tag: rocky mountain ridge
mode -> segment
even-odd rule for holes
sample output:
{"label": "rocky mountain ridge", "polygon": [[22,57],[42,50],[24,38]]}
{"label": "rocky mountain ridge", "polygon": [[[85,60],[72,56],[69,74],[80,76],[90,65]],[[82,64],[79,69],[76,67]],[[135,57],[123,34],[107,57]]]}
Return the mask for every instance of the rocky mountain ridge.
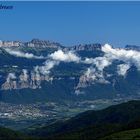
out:
{"label": "rocky mountain ridge", "polygon": [[[104,45],[98,44],[91,44],[79,45],[68,47],[63,46],[58,43],[47,41],[42,41],[37,39],[33,39],[32,41],[24,43],[19,42],[20,45],[14,45],[15,42],[8,42],[3,46],[0,47],[0,65],[1,63],[0,72],[0,94],[3,99],[12,101],[15,97],[20,95],[21,99],[31,93],[30,97],[36,98],[36,95],[42,100],[55,98],[59,98],[64,99],[64,98],[73,100],[74,99],[88,99],[109,98],[129,96],[139,96],[140,88],[139,89],[140,73],[139,69],[140,67],[139,62],[140,54],[138,49],[139,47],[128,46],[124,48],[114,48],[108,44]],[[10,100],[9,97],[9,93],[13,92],[10,95]],[[39,93],[39,94],[31,94],[34,93]]]}
{"label": "rocky mountain ridge", "polygon": [[[75,45],[70,47],[66,47],[66,46],[61,44],[57,42],[47,40],[33,39],[32,40],[27,42],[17,41],[4,41],[0,40],[0,47],[26,47],[24,46],[29,47],[39,47],[46,48],[44,47],[52,48],[56,48],[61,49],[63,48],[67,50],[67,49],[70,50],[80,51],[85,50],[91,51],[94,50],[101,50],[102,44],[98,43],[87,44],[83,44]],[[128,50],[132,49],[135,50],[140,50],[140,46],[134,45],[126,45],[124,48]]]}
{"label": "rocky mountain ridge", "polygon": [[14,41],[4,41],[0,40],[0,47],[24,47],[22,46],[31,47],[51,47],[54,48],[52,47],[57,48],[59,46],[63,46],[61,44],[54,42],[53,42],[46,40],[32,39],[32,40],[28,42]]}
{"label": "rocky mountain ridge", "polygon": [[27,42],[15,41],[4,41],[0,40],[0,47],[3,47],[1,48],[6,47],[28,47],[35,48],[33,47],[38,48],[54,48],[59,49],[70,50],[81,51],[85,50],[89,51],[96,50],[100,50],[102,45],[98,43],[90,44],[81,44],[73,46],[67,47],[66,46],[61,44],[57,42],[47,40],[33,39],[32,40]]}

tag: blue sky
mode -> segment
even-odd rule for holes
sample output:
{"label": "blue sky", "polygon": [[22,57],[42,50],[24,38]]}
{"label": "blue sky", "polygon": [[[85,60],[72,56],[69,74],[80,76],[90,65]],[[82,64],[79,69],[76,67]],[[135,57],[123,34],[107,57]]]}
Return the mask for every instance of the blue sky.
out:
{"label": "blue sky", "polygon": [[127,44],[131,44],[140,45],[140,2],[74,2],[69,2],[0,2],[0,4],[7,5],[13,5],[15,9],[11,10],[0,10],[0,39],[5,40],[15,40],[28,41],[32,39],[32,38],[36,38],[50,40],[62,43],[63,45],[67,45],[69,46],[81,43],[81,44],[86,43],[109,43],[115,46],[123,47]]}

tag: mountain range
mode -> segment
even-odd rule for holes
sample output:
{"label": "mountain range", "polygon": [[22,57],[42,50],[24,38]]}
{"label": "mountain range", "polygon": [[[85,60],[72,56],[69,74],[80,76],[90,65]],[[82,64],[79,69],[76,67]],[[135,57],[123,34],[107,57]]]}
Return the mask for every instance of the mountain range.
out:
{"label": "mountain range", "polygon": [[[14,138],[21,139],[75,139],[79,140],[84,139],[110,139],[126,137],[139,138],[140,119],[140,102],[137,100],[140,99],[140,47],[133,45],[126,45],[125,47],[121,48],[114,47],[108,44],[102,44],[98,43],[90,44],[83,44],[72,46],[66,46],[56,42],[34,39],[28,42],[14,41],[0,41],[0,123],[0,137],[8,139]],[[128,136],[129,132],[132,136]]]}
{"label": "mountain range", "polygon": [[0,41],[0,100],[5,102],[18,103],[30,103],[40,101],[62,101],[66,100],[75,101],[91,100],[100,99],[116,99],[120,100],[123,98],[131,98],[129,99],[139,98],[140,84],[140,71],[139,73],[140,66],[139,62],[140,54],[140,47],[132,45],[127,45],[123,48],[119,48],[113,47],[108,44],[103,45],[98,43],[92,44],[82,44],[69,47],[62,45],[59,43],[49,41],[45,41],[37,39],[34,39],[28,42],[12,41]]}

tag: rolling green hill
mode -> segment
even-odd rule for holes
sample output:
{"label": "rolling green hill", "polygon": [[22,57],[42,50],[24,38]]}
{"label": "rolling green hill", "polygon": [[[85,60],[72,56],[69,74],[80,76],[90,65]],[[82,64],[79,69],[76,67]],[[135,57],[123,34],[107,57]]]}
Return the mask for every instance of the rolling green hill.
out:
{"label": "rolling green hill", "polygon": [[52,139],[59,140],[72,140],[70,139],[79,140],[99,140],[97,139],[105,140],[118,139],[116,140],[127,139],[139,139],[140,137],[140,101],[131,101],[117,105],[112,106],[102,110],[96,111],[87,111],[69,119],[63,120],[59,120],[42,127],[37,127],[36,125],[32,126],[32,129],[29,128],[20,132],[18,132],[5,128],[0,127],[0,139],[16,139],[20,140],[21,139],[25,140],[32,139],[39,139],[54,140]]}
{"label": "rolling green hill", "polygon": [[126,140],[139,140],[140,138],[140,129],[136,129],[132,130],[124,131],[116,133],[115,133],[100,139],[101,140],[123,140],[121,139]]}
{"label": "rolling green hill", "polygon": [[62,120],[41,128],[31,131],[28,134],[33,136],[60,139],[74,139],[78,140],[85,139],[83,140],[90,139],[98,139],[117,132],[136,128],[140,128],[140,120],[139,122],[140,116],[140,101],[128,101],[130,102],[119,104],[120,105],[115,105],[99,111],[88,111],[80,114],[68,120]]}
{"label": "rolling green hill", "polygon": [[10,140],[14,139],[15,140],[19,140],[23,138],[23,135],[18,132],[11,130],[7,128],[0,127],[0,140]]}

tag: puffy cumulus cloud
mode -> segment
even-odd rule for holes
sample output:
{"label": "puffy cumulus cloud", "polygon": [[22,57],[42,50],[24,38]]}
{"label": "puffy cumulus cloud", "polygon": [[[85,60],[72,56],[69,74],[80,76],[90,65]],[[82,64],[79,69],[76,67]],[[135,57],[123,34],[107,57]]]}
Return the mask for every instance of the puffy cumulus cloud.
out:
{"label": "puffy cumulus cloud", "polygon": [[80,57],[79,57],[75,54],[73,54],[75,53],[71,51],[65,52],[61,50],[57,50],[59,51],[56,51],[48,56],[50,57],[50,58],[57,61],[71,62],[79,62],[80,61]]}
{"label": "puffy cumulus cloud", "polygon": [[121,64],[117,66],[117,71],[119,75],[125,76],[127,72],[127,71],[130,67],[130,64]]}
{"label": "puffy cumulus cloud", "polygon": [[107,58],[109,57],[104,56],[102,57],[97,57],[93,59],[94,58],[85,58],[84,62],[83,60],[82,62],[86,64],[90,64],[95,65],[98,70],[103,71],[104,68],[112,64],[112,59]]}
{"label": "puffy cumulus cloud", "polygon": [[[93,59],[94,58],[87,58],[82,62],[84,63],[93,65],[92,66],[92,67],[96,66],[96,71],[94,72],[94,76],[96,76],[99,72],[102,73],[103,73],[104,68],[107,67],[112,64],[113,61],[116,60],[122,61],[125,63],[123,64],[122,64],[117,67],[117,71],[119,75],[121,75],[125,76],[127,72],[127,71],[130,67],[132,63],[133,64],[138,68],[139,71],[140,69],[140,53],[139,51],[131,50],[127,50],[118,48],[114,48],[108,44],[104,44],[106,45],[102,46],[102,50],[104,53],[105,54],[101,57],[97,57]],[[93,74],[92,72],[91,74]]]}
{"label": "puffy cumulus cloud", "polygon": [[44,75],[49,75],[51,70],[52,68],[53,70],[54,66],[59,65],[59,64],[61,61],[66,62],[74,62],[79,63],[81,59],[80,57],[76,56],[77,55],[73,53],[75,52],[70,51],[64,52],[61,50],[57,50],[59,51],[54,51],[56,52],[52,53],[50,55],[49,54],[47,58],[48,58],[44,63],[44,65],[40,66],[36,66],[34,69],[34,70],[36,73],[40,73]]}
{"label": "puffy cumulus cloud", "polygon": [[29,59],[44,59],[44,57],[42,56],[35,56],[34,54],[30,53],[26,53],[19,51],[15,50],[17,51],[7,48],[6,47],[5,51],[12,55],[17,57],[21,57]]}
{"label": "puffy cumulus cloud", "polygon": [[140,60],[139,62],[140,58],[140,52],[138,51],[132,50],[128,50],[117,48],[112,48],[110,45],[106,44],[102,47],[102,51],[105,53],[104,57],[109,60],[111,61],[115,59],[120,60],[126,63],[130,63],[134,64],[140,71]]}
{"label": "puffy cumulus cloud", "polygon": [[110,60],[105,57],[98,57],[94,59],[93,63],[97,68],[99,71],[103,71],[104,68],[108,66],[112,63]]}
{"label": "puffy cumulus cloud", "polygon": [[93,64],[94,63],[94,59],[92,58],[87,58],[86,56],[85,60],[82,61],[83,63],[88,64]]}
{"label": "puffy cumulus cloud", "polygon": [[86,70],[84,74],[80,77],[79,84],[77,85],[83,85],[80,83],[92,83],[96,82],[103,83],[108,83],[108,81],[106,81],[103,73],[104,69],[105,68],[112,64],[113,61],[116,60],[123,61],[124,63],[125,64],[118,65],[117,68],[118,75],[126,76],[127,71],[131,66],[131,64],[134,64],[140,71],[140,52],[133,50],[127,50],[118,48],[114,48],[108,44],[104,44],[106,45],[102,46],[102,50],[104,53],[105,54],[101,57],[91,58],[84,58],[86,59],[82,61],[82,63],[89,64],[91,64],[91,67]]}
{"label": "puffy cumulus cloud", "polygon": [[54,66],[59,64],[59,62],[57,61],[46,60],[43,66],[36,66],[34,69],[36,73],[40,73],[44,75],[48,75],[50,72],[50,71]]}

